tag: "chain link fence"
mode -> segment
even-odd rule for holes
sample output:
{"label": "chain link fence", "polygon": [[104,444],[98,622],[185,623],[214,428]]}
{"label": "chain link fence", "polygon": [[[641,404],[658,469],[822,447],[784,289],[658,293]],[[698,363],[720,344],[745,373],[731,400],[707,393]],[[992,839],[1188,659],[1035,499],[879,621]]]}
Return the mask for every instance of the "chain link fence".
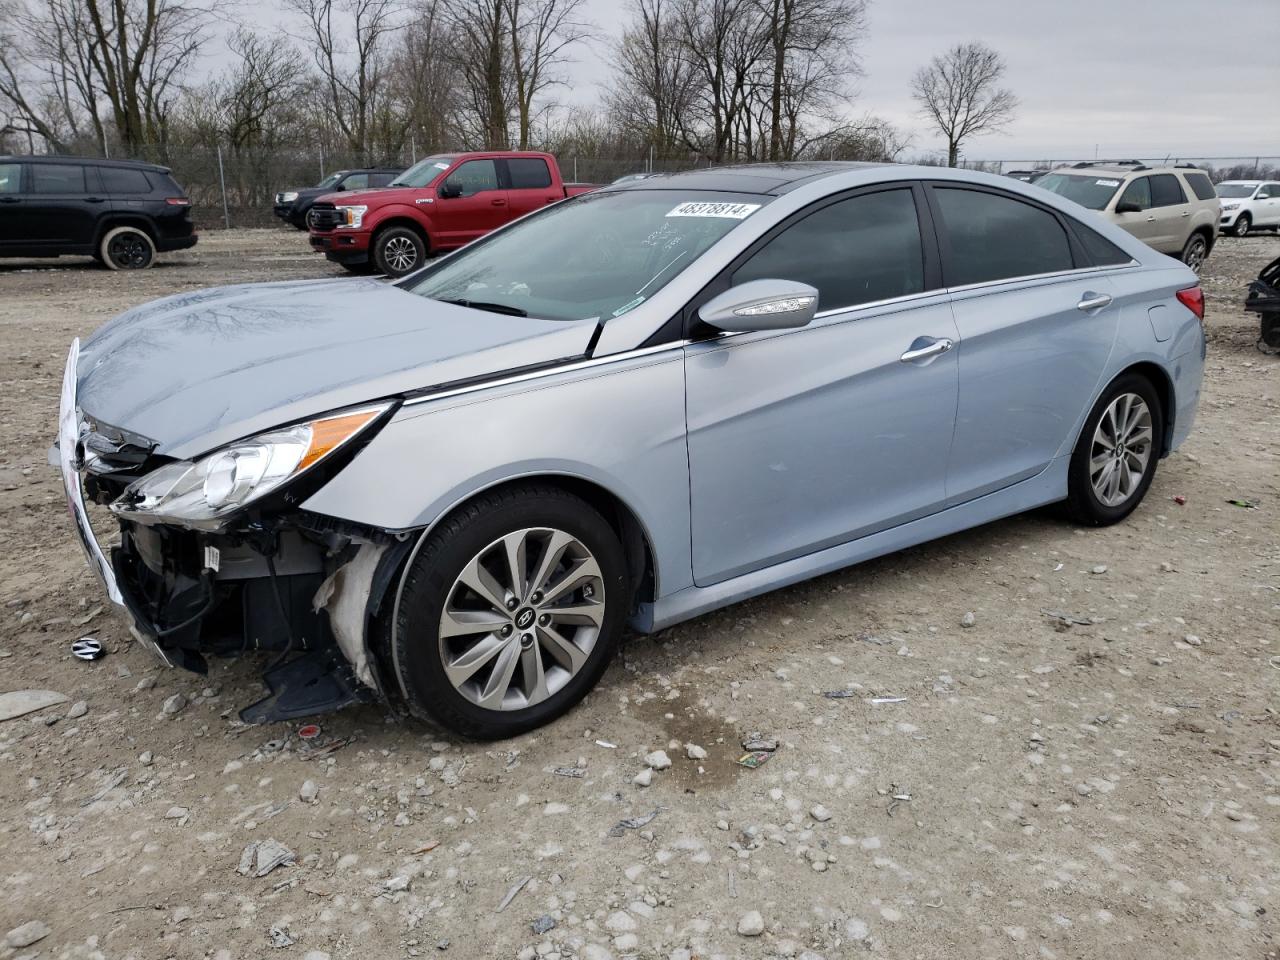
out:
{"label": "chain link fence", "polygon": [[[236,148],[229,146],[179,146],[165,145],[138,150],[130,157],[170,166],[176,179],[188,192],[199,229],[270,226],[278,222],[272,212],[273,196],[280,191],[315,185],[334,171],[366,167],[406,168],[429,154],[408,149],[395,156],[371,156],[352,151],[327,151],[323,148]],[[564,178],[570,182],[609,183],[623,176],[646,172],[677,172],[711,165],[703,158],[663,160],[645,151],[637,155],[605,158],[562,155],[557,158]],[[1229,179],[1280,179],[1280,156],[1129,158],[1151,166],[1190,162],[1209,173],[1214,182]],[[1079,162],[1080,158],[961,161],[965,168],[1005,175],[1015,171],[1039,170]]]}

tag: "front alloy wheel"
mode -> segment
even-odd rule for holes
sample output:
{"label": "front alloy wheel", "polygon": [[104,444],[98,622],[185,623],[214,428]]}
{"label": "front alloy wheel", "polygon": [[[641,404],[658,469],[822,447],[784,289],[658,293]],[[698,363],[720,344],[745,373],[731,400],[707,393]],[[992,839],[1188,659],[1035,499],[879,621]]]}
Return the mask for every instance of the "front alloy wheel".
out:
{"label": "front alloy wheel", "polygon": [[1248,236],[1251,228],[1251,216],[1246,212],[1242,212],[1229,230],[1234,237],[1241,238]]}
{"label": "front alloy wheel", "polygon": [[394,612],[389,652],[405,698],[418,715],[464,736],[487,739],[512,736],[550,721],[572,707],[598,680],[617,646],[629,604],[625,558],[613,529],[592,506],[559,488],[531,485],[485,494],[447,518],[423,542],[406,569]]}

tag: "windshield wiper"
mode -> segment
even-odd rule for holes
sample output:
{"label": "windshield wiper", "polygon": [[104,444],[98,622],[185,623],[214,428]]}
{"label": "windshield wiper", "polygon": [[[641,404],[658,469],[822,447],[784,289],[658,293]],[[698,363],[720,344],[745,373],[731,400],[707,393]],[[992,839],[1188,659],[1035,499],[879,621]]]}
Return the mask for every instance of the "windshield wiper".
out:
{"label": "windshield wiper", "polygon": [[527,311],[517,307],[496,302],[476,301],[464,299],[448,299],[441,301],[448,303],[462,306],[511,316],[528,317]]}

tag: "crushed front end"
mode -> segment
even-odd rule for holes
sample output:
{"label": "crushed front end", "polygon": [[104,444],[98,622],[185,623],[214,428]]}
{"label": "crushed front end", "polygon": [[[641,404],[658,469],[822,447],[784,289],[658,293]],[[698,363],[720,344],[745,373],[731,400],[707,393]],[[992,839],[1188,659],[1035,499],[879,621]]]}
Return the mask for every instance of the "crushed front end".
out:
{"label": "crushed front end", "polygon": [[[235,444],[195,461],[178,461],[156,453],[157,443],[118,427],[101,423],[75,405],[78,344],[73,344],[64,380],[57,457],[67,495],[69,511],[87,557],[112,600],[128,611],[135,635],[171,665],[205,673],[208,658],[264,652],[271,658],[263,676],[270,694],[240,713],[247,722],[272,722],[323,713],[359,701],[380,698],[385,688],[367,640],[394,574],[410,545],[406,536],[338,521],[299,509],[297,505],[351,459],[393,407],[382,404],[285,428]],[[103,550],[113,527],[119,530],[119,544]]]}

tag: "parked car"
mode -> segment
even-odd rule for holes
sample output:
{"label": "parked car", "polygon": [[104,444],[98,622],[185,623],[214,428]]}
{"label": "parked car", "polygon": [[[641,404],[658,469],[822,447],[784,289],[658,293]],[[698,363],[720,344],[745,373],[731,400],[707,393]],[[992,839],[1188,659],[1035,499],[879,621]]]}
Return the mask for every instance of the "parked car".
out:
{"label": "parked car", "polygon": [[1037,186],[1065,197],[1093,210],[1157,250],[1180,259],[1198,273],[1213,248],[1221,213],[1220,203],[1208,175],[1190,165],[1151,167],[1134,161],[1081,163],[1057,168],[1036,182]]}
{"label": "parked car", "polygon": [[[69,350],[56,450],[77,531],[109,594],[169,662],[199,669],[206,655],[265,649],[297,655],[265,676],[274,695],[241,713],[248,720],[286,719],[366,697],[386,699],[467,737],[509,737],[559,716],[593,687],[616,650],[625,624],[651,632],[751,596],[1054,501],[1084,527],[1118,523],[1141,503],[1161,458],[1187,439],[1195,416],[1204,362],[1203,297],[1194,272],[1053,194],[991,174],[889,164],[790,163],[702,170],[605,189],[548,206],[397,283],[347,279],[244,285],[177,295],[127,312]],[[121,540],[107,559],[87,518],[86,498],[114,514]]]}
{"label": "parked car", "polygon": [[1037,169],[1033,170],[1012,170],[1005,173],[1006,176],[1019,180],[1023,182],[1033,183],[1037,181],[1050,171],[1042,169]]}
{"label": "parked car", "polygon": [[173,179],[168,168],[140,162],[57,156],[0,156],[0,257],[28,257],[90,256],[113,270],[140,269],[151,266],[157,253],[189,248],[197,243],[189,197]]}
{"label": "parked car", "polygon": [[424,159],[393,181],[391,189],[321,197],[314,205],[310,226],[312,247],[354,273],[376,272],[399,278],[423,266],[430,254],[458,248],[515,219],[554,202],[595,189],[593,185],[564,183],[554,156],[530,152],[440,154]]}
{"label": "parked car", "polygon": [[403,171],[397,168],[363,168],[352,170],[341,170],[328,175],[318,184],[313,187],[291,189],[279,192],[275,196],[273,211],[275,215],[301,230],[308,230],[307,217],[315,201],[322,196],[332,193],[362,191],[367,189],[386,187]]}
{"label": "parked car", "polygon": [[1280,230],[1280,182],[1274,181],[1224,181],[1216,185],[1216,192],[1221,201],[1222,212],[1219,225],[1222,232],[1238,237],[1247,236],[1252,228],[1267,228]]}

